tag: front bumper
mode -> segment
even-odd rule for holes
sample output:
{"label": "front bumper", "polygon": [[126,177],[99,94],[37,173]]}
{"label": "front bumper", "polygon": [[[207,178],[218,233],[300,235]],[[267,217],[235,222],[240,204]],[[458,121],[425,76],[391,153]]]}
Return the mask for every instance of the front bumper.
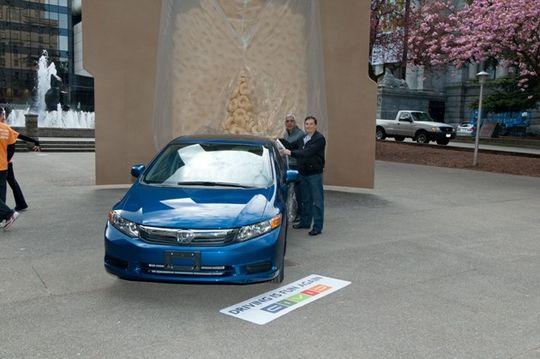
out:
{"label": "front bumper", "polygon": [[138,238],[131,238],[122,233],[108,223],[105,230],[105,253],[104,264],[107,271],[123,279],[149,281],[179,282],[220,283],[251,283],[271,280],[279,274],[282,253],[285,240],[284,235],[285,231],[282,226],[262,236],[242,242],[221,246],[180,246],[156,244],[145,242]]}
{"label": "front bumper", "polygon": [[431,141],[444,140],[450,140],[455,139],[456,135],[456,132],[447,133],[445,132],[432,132],[430,133],[429,134],[429,138]]}
{"label": "front bumper", "polygon": [[456,135],[459,136],[472,136],[474,132],[475,131],[458,130],[457,132],[456,130]]}

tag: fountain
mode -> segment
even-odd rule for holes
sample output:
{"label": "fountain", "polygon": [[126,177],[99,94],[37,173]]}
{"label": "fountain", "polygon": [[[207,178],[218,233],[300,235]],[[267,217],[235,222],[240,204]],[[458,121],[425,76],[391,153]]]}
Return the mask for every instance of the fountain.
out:
{"label": "fountain", "polygon": [[25,127],[25,114],[32,113],[36,113],[38,117],[38,128],[83,129],[94,129],[95,125],[95,121],[94,112],[75,111],[62,104],[62,96],[63,92],[61,91],[62,83],[61,79],[57,74],[56,65],[51,61],[49,65],[47,50],[44,50],[38,62],[37,75],[37,89],[34,103],[31,107],[24,109],[14,109],[7,118],[7,122],[10,126],[17,127]]}

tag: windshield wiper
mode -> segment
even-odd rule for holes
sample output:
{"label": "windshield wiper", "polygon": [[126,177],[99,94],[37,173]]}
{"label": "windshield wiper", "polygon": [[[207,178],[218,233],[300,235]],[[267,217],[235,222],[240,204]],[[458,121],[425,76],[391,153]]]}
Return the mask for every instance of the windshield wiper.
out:
{"label": "windshield wiper", "polygon": [[255,188],[255,187],[243,185],[235,183],[221,182],[201,181],[186,181],[184,182],[180,182],[176,183],[179,185],[183,185],[190,186],[192,185],[197,186],[195,185],[204,186],[224,186],[228,187],[245,188]]}

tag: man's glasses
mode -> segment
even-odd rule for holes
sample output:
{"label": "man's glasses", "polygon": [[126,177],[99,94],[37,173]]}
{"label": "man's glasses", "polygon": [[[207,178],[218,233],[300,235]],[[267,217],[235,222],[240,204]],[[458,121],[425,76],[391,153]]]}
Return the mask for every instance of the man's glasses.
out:
{"label": "man's glasses", "polygon": [[285,120],[285,122],[295,122],[295,120],[287,120],[289,119]]}

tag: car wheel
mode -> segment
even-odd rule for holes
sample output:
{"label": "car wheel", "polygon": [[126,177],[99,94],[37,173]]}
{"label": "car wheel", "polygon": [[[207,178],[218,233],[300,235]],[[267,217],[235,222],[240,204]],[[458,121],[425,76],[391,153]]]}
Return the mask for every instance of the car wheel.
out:
{"label": "car wheel", "polygon": [[404,141],[405,137],[403,136],[396,136],[394,137],[395,141],[400,142]]}
{"label": "car wheel", "polygon": [[383,140],[387,137],[386,136],[384,129],[381,127],[377,127],[376,130],[376,139],[379,140]]}
{"label": "car wheel", "polygon": [[421,131],[423,132],[419,132],[416,137],[416,142],[419,143],[424,144],[429,143],[429,139],[426,132]]}
{"label": "car wheel", "polygon": [[435,141],[438,143],[436,144],[442,145],[446,145],[450,142],[449,141],[448,139],[442,139],[444,140],[439,140]]}
{"label": "car wheel", "polygon": [[271,281],[271,283],[282,283],[284,279],[285,265],[285,252],[286,244],[285,242],[283,253],[280,260],[279,274],[274,278]]}

